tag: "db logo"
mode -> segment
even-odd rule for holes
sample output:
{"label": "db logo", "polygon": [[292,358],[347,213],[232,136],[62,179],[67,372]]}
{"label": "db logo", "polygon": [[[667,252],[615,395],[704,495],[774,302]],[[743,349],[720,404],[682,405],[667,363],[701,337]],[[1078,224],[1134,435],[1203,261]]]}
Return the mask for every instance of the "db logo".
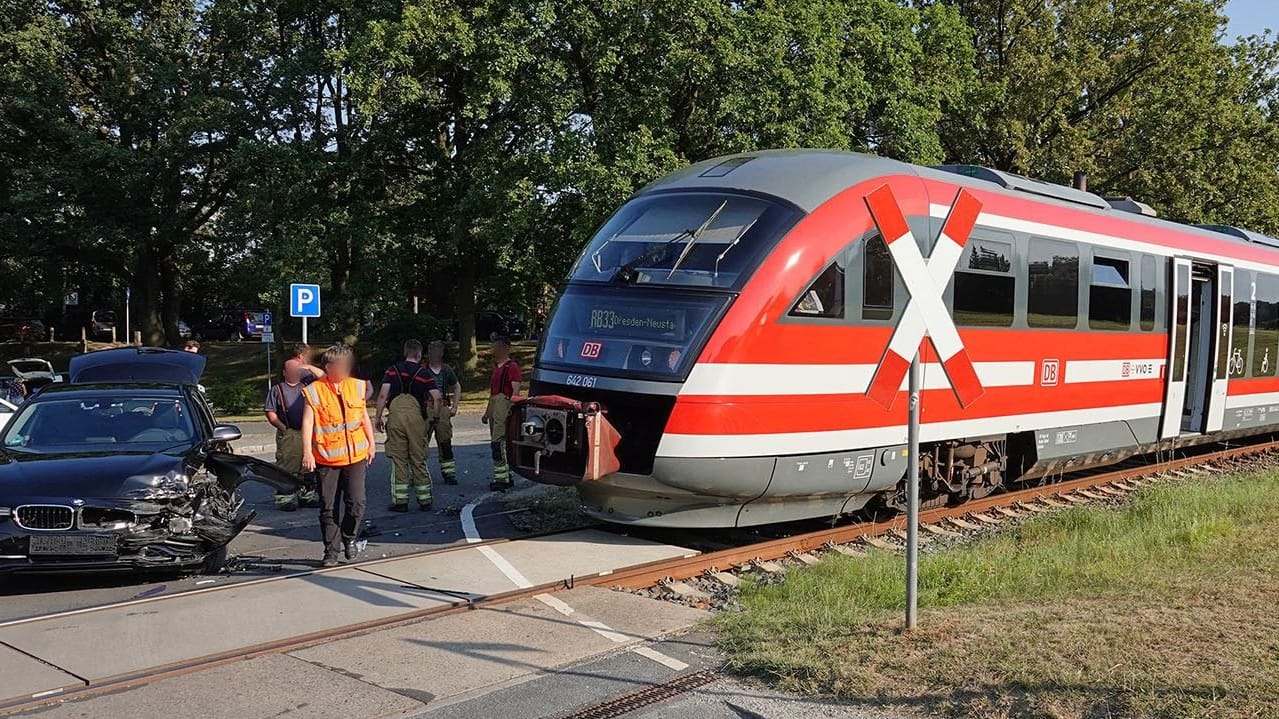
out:
{"label": "db logo", "polygon": [[591,341],[587,341],[583,343],[580,354],[582,358],[591,359],[598,359],[602,351],[603,346],[601,342]]}
{"label": "db logo", "polygon": [[1123,361],[1121,367],[1121,377],[1126,378],[1130,377],[1132,370],[1131,363],[1128,361]]}
{"label": "db logo", "polygon": [[1041,366],[1041,377],[1040,382],[1041,386],[1054,386],[1058,384],[1059,378],[1059,360],[1055,359],[1043,359]]}

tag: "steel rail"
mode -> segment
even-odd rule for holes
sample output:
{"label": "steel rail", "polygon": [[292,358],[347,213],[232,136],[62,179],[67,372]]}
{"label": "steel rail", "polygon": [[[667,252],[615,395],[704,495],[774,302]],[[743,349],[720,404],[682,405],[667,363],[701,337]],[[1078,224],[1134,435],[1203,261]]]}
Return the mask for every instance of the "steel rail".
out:
{"label": "steel rail", "polygon": [[[577,583],[631,589],[644,589],[665,581],[689,579],[712,571],[732,569],[755,562],[781,559],[796,553],[809,552],[833,545],[851,543],[866,537],[875,537],[907,528],[905,516],[899,515],[886,520],[846,525],[702,554],[693,557],[652,562],[620,570],[606,576],[579,579]],[[920,524],[934,524],[952,518],[960,518],[998,508],[1009,508],[1047,498],[1052,498],[1132,479],[1179,470],[1217,461],[1243,458],[1279,449],[1279,441],[1269,441],[1104,472],[1074,479],[994,495],[953,506],[920,511]]]}
{"label": "steel rail", "polygon": [[[907,524],[902,516],[886,520],[846,525],[683,558],[660,560],[585,577],[570,577],[557,581],[468,600],[447,596],[440,605],[244,647],[86,682],[81,682],[31,696],[0,698],[0,714],[7,714],[143,685],[265,655],[283,653],[457,613],[482,609],[582,586],[600,586],[639,589],[653,586],[667,580],[686,579],[717,569],[730,569],[754,562],[772,560],[903,529]],[[982,498],[957,506],[920,511],[920,524],[930,524],[1002,507],[1013,507],[1046,498],[1057,497],[1126,480],[1179,470],[1217,461],[1237,459],[1279,450],[1279,441],[1268,441],[1131,467]],[[452,546],[423,553],[437,553],[477,546],[473,544]],[[439,593],[423,586],[423,591]]]}

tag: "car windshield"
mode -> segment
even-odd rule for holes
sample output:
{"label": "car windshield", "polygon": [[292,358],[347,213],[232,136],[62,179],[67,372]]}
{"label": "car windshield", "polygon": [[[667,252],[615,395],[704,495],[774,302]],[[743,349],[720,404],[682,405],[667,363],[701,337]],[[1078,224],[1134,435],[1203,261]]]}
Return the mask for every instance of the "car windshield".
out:
{"label": "car windshield", "polygon": [[706,192],[680,192],[645,195],[625,204],[595,235],[573,269],[571,280],[633,284],[657,284],[736,289],[777,240],[795,221],[799,213],[777,203],[752,196]]}
{"label": "car windshield", "polygon": [[6,450],[39,453],[90,451],[154,451],[192,440],[196,436],[191,415],[183,398],[177,395],[144,398],[96,395],[91,397],[46,398],[26,405],[6,427],[3,440]]}

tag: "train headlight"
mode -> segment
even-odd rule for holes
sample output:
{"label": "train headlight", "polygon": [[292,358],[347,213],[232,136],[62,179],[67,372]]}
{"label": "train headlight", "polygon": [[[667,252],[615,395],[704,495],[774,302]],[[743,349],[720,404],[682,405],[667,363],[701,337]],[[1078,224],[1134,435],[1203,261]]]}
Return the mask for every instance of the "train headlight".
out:
{"label": "train headlight", "polygon": [[557,418],[553,417],[545,421],[544,435],[546,443],[549,447],[556,447],[562,444],[565,439],[565,427],[563,421]]}

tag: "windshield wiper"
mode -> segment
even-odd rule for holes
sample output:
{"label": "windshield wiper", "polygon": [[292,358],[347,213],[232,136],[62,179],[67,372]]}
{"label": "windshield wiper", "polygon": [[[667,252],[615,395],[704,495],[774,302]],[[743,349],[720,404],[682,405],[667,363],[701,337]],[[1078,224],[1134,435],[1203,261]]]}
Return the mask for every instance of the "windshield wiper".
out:
{"label": "windshield wiper", "polygon": [[697,242],[703,233],[718,217],[727,205],[728,200],[726,198],[707,219],[702,224],[696,231],[691,234],[687,243],[668,274],[667,279],[670,279],[682,264],[689,254],[692,248]]}
{"label": "windshield wiper", "polygon": [[[665,259],[671,246],[688,237],[690,245],[696,242],[697,237],[713,222],[727,204],[725,199],[716,210],[696,229],[684,229],[654,251],[652,247],[619,267],[612,277],[613,282],[621,281],[629,284],[634,282],[638,276],[635,272],[637,268],[646,263],[658,263]],[[681,263],[687,253],[687,247],[679,258]]]}
{"label": "windshield wiper", "polygon": [[718,278],[718,268],[720,264],[731,250],[739,243],[741,239],[753,226],[758,221],[758,217],[742,229],[722,252],[717,256],[714,267],[713,278]]}

